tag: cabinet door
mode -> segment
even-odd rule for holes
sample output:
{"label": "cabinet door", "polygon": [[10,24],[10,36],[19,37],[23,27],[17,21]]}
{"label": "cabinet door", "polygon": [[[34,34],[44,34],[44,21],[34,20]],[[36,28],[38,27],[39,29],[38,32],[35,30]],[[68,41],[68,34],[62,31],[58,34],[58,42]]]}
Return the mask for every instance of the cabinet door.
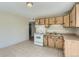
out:
{"label": "cabinet door", "polygon": [[63,22],[64,27],[69,27],[69,15],[70,14],[64,16],[64,24]]}
{"label": "cabinet door", "polygon": [[54,48],[54,47],[55,42],[54,44],[54,38],[50,37],[48,37],[48,47]]}
{"label": "cabinet door", "polygon": [[79,4],[76,4],[76,27],[79,27]]}
{"label": "cabinet door", "polygon": [[39,19],[35,19],[35,24],[38,25],[39,25]]}
{"label": "cabinet door", "polygon": [[48,27],[49,25],[49,19],[47,17],[45,20],[45,27]]}
{"label": "cabinet door", "polygon": [[62,25],[63,23],[63,17],[62,16],[60,17],[56,17],[56,22],[55,20],[56,24],[58,24]]}
{"label": "cabinet door", "polygon": [[63,37],[58,37],[55,42],[55,47],[58,48],[63,49],[64,45],[63,47],[64,44],[64,40]]}
{"label": "cabinet door", "polygon": [[64,55],[67,57],[78,57],[79,55],[79,46],[78,48],[79,44],[79,41],[75,40],[73,40],[67,39],[66,41],[65,39],[64,50]]}
{"label": "cabinet door", "polygon": [[44,19],[45,20],[44,18],[40,18],[40,25],[44,25],[44,21],[45,23]]}
{"label": "cabinet door", "polygon": [[72,10],[70,13],[70,27],[72,27]]}
{"label": "cabinet door", "polygon": [[76,19],[75,16],[76,18],[75,11],[75,6],[74,6],[70,14],[70,27],[76,27]]}
{"label": "cabinet door", "polygon": [[55,23],[55,18],[53,17],[54,18],[49,18],[49,25],[54,25]]}

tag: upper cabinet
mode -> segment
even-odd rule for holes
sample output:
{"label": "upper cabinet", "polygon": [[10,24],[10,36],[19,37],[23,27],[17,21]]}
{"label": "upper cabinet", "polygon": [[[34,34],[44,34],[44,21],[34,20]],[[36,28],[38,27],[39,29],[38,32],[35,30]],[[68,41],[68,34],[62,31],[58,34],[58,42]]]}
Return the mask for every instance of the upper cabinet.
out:
{"label": "upper cabinet", "polygon": [[55,17],[51,18],[49,18],[49,25],[54,25],[55,23]]}
{"label": "upper cabinet", "polygon": [[70,19],[69,18],[69,14],[68,14],[64,16],[64,24],[63,22],[64,27],[70,27],[70,22],[69,24]]}
{"label": "upper cabinet", "polygon": [[45,20],[45,27],[48,27],[49,25],[49,19],[47,17]]}
{"label": "upper cabinet", "polygon": [[79,27],[79,4],[76,4],[75,9],[76,7],[76,11],[75,12],[76,14],[75,13],[76,18],[76,27]]}
{"label": "upper cabinet", "polygon": [[79,27],[79,4],[75,4],[71,12],[70,13],[70,27]]}
{"label": "upper cabinet", "polygon": [[44,25],[45,23],[45,19],[43,18],[41,18],[39,19],[40,25]]}
{"label": "upper cabinet", "polygon": [[45,23],[45,19],[43,18],[39,18],[41,19],[35,19],[35,25],[44,25]]}
{"label": "upper cabinet", "polygon": [[56,17],[55,23],[58,24],[62,25],[63,23],[63,17],[61,15],[60,17]]}
{"label": "upper cabinet", "polygon": [[69,14],[69,15],[64,16],[64,27],[79,27],[79,4],[75,4]]}
{"label": "upper cabinet", "polygon": [[36,19],[35,22],[36,25],[45,25],[47,27],[50,25],[58,25],[56,24],[60,25],[63,24],[63,17],[51,17],[49,18],[44,18]]}
{"label": "upper cabinet", "polygon": [[72,9],[67,15],[63,16],[56,17],[44,18],[36,19],[35,22],[36,25],[45,25],[47,27],[50,25],[63,25],[65,27],[79,27],[79,4],[75,4]]}
{"label": "upper cabinet", "polygon": [[70,27],[76,27],[76,11],[75,13],[76,9],[75,6],[74,6],[70,13]]}

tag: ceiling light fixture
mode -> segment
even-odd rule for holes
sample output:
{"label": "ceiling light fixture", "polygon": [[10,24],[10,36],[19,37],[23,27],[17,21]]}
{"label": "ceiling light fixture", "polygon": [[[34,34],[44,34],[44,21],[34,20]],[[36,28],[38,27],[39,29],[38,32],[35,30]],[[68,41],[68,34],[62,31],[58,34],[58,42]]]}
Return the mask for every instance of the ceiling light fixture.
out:
{"label": "ceiling light fixture", "polygon": [[33,7],[33,3],[32,2],[28,2],[26,3],[27,7],[32,8]]}

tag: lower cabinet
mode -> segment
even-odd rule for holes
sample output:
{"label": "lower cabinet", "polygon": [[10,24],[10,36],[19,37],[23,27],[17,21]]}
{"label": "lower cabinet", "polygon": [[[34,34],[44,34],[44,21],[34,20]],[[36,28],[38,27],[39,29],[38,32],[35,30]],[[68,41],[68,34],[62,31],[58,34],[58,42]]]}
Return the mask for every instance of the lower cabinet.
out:
{"label": "lower cabinet", "polygon": [[44,46],[47,46],[52,48],[56,48],[63,49],[64,45],[64,40],[63,36],[57,37],[55,37],[51,36],[53,37],[49,36],[45,36],[44,39]]}
{"label": "lower cabinet", "polygon": [[63,37],[58,37],[55,42],[55,47],[58,48],[63,49],[64,45],[64,41]]}
{"label": "lower cabinet", "polygon": [[72,39],[74,38],[71,38],[67,39],[69,38],[65,39],[64,48],[64,56],[67,57],[79,57],[79,48],[78,45],[79,47],[79,42],[78,38]]}
{"label": "lower cabinet", "polygon": [[48,37],[48,47],[54,48],[55,44],[53,43],[55,43],[54,38],[50,37]]}

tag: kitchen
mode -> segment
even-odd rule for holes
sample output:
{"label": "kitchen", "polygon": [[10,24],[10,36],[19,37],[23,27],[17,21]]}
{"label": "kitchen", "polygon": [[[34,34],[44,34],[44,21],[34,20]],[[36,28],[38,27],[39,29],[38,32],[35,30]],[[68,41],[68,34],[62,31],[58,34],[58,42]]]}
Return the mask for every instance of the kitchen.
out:
{"label": "kitchen", "polygon": [[[78,48],[79,42],[79,19],[79,3],[73,2],[6,2],[8,3],[1,2],[0,5],[0,57],[74,57],[74,56],[78,57],[79,55],[79,46]],[[30,4],[32,5],[27,5]]]}
{"label": "kitchen", "polygon": [[67,11],[69,12],[64,13],[64,15],[62,16],[48,17],[39,17],[35,18],[35,22],[34,20],[35,24],[35,29],[36,27],[34,34],[34,44],[41,46],[52,48],[61,49],[63,50],[64,56],[69,57],[75,56],[79,56],[79,50],[78,52],[79,48],[78,46],[79,44],[79,35],[78,37],[79,33],[78,35],[79,20],[79,16],[78,18],[79,14],[79,3],[75,3],[71,9],[72,10]]}

